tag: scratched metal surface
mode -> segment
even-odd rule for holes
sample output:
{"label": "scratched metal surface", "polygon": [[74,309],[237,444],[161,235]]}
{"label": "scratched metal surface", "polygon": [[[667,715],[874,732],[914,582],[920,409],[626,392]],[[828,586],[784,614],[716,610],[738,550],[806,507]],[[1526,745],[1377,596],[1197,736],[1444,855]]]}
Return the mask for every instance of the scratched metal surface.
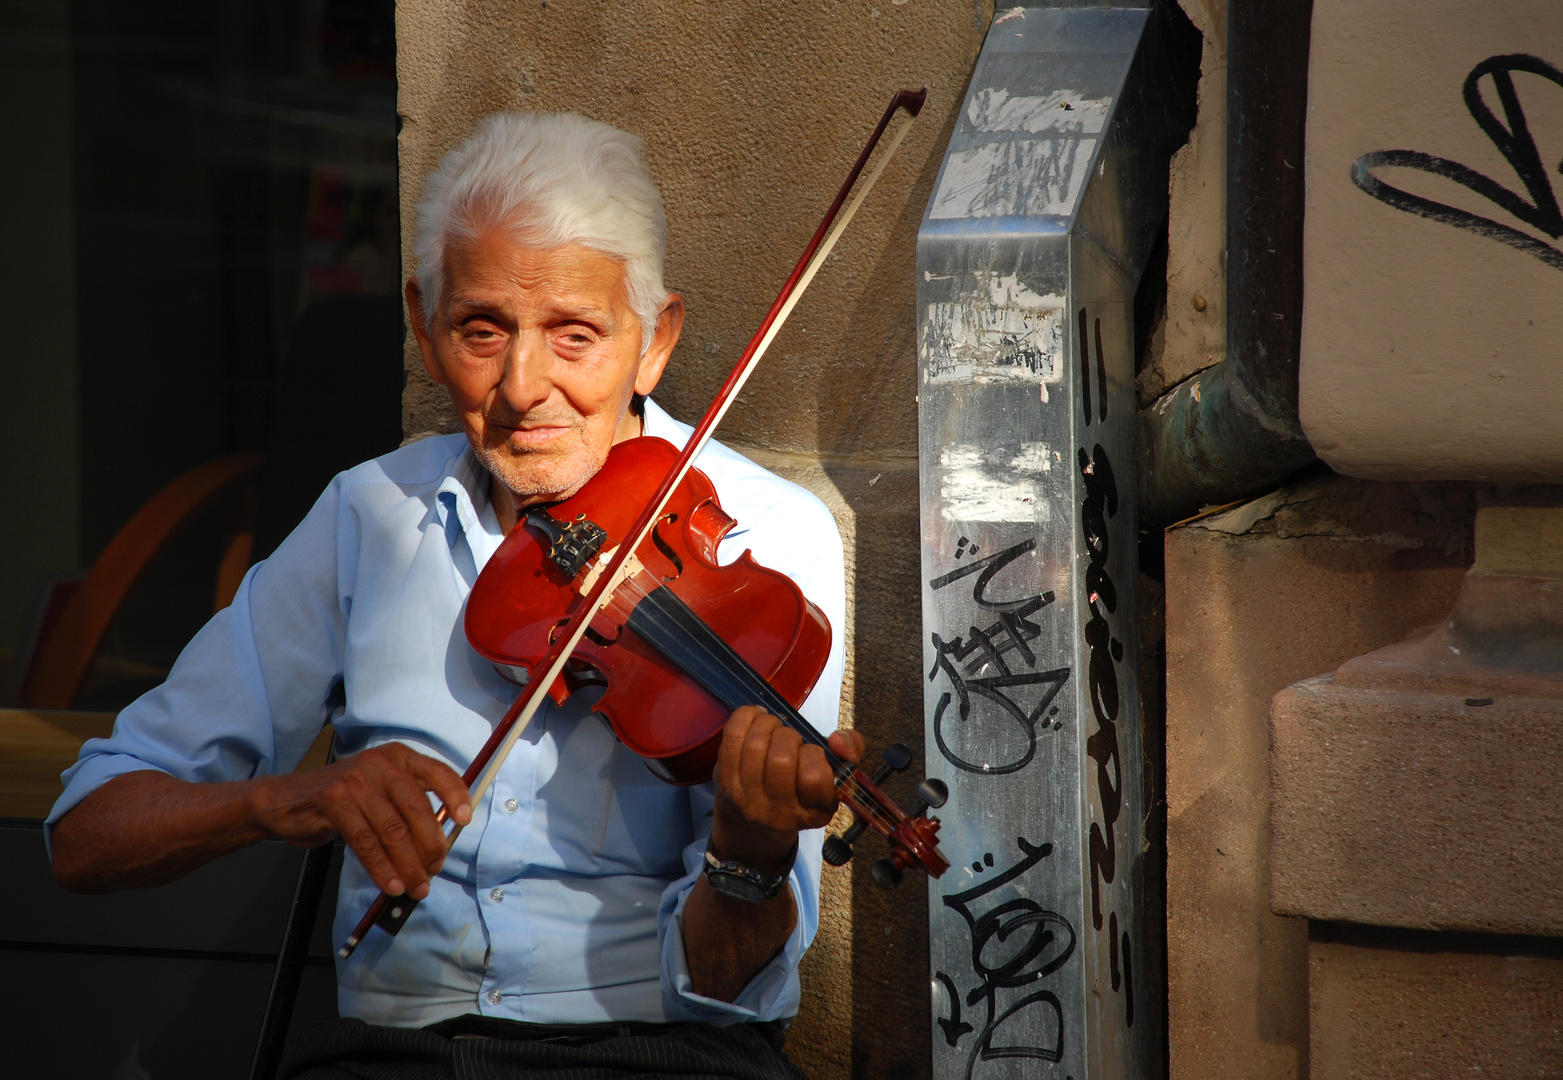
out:
{"label": "scratched metal surface", "polygon": [[1165,174],[1147,168],[1145,127],[1156,64],[1134,61],[1150,21],[1144,9],[1048,8],[994,20],[921,226],[918,245],[919,392],[926,750],[929,773],[950,785],[940,841],[953,869],[929,885],[933,1076],[1125,1078],[1149,1072],[1158,1011],[1147,997],[1147,933],[1141,825],[1144,815],[1137,676],[1132,295],[1165,208]]}

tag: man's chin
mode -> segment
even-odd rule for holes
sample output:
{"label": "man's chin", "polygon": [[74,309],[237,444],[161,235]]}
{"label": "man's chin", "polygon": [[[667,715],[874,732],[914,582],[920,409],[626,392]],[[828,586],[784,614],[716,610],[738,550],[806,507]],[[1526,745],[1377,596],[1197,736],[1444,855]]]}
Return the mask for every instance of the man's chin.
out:
{"label": "man's chin", "polygon": [[478,452],[478,457],[486,469],[518,499],[528,501],[558,501],[572,495],[595,474],[600,466],[590,455],[579,451],[571,454],[551,454],[540,452],[517,454],[485,449]]}

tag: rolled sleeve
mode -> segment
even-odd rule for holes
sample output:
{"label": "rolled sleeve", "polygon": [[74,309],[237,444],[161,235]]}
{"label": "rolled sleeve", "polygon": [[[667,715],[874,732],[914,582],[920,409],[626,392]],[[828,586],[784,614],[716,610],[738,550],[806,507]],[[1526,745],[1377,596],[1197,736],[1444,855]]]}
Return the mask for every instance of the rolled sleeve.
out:
{"label": "rolled sleeve", "polygon": [[155,770],[188,782],[233,781],[294,770],[329,717],[340,680],[342,641],[336,487],[333,483],[301,525],[270,559],[250,569],[230,605],[214,616],[182,652],[166,680],[121,711],[108,738],[87,741],[74,764],[61,775],[65,789],[45,821],[45,844],[52,844],[52,826],[101,785],[131,772]]}
{"label": "rolled sleeve", "polygon": [[781,950],[762,967],[733,1002],[724,1002],[694,992],[686,958],[682,912],[703,868],[707,839],[699,839],[684,849],[685,876],[672,883],[664,892],[659,911],[659,928],[662,944],[661,969],[664,992],[682,1010],[694,1018],[719,1026],[742,1022],[777,1020],[795,1016],[800,1002],[799,963],[814,937],[819,923],[819,885],[823,830],[810,830],[799,834],[799,853],[789,880],[797,912],[797,923]]}

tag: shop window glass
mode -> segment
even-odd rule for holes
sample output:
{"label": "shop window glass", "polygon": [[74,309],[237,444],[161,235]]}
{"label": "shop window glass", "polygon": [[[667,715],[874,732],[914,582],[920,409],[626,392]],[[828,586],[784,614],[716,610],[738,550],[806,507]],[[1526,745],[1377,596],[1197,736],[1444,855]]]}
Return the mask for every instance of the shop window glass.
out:
{"label": "shop window glass", "polygon": [[[336,471],[394,448],[400,440],[401,325],[393,0],[13,0],[0,6],[0,99],[7,103],[6,165],[0,173],[0,482],[7,518],[0,532],[0,659],[10,708],[39,705],[112,713],[164,678],[178,653],[252,562],[265,556],[297,523]],[[45,701],[26,700],[50,633],[80,625],[82,582],[132,523],[141,528],[178,481],[190,505],[153,558],[127,572],[137,580],[114,611],[78,685]],[[204,478],[213,490],[203,501],[191,494]]]}

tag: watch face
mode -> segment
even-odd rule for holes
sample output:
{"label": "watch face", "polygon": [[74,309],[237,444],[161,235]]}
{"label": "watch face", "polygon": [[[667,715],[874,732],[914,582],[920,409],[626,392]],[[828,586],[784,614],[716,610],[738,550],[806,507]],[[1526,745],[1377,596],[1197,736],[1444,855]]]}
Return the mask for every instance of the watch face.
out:
{"label": "watch face", "polygon": [[725,895],[751,903],[759,903],[768,900],[774,894],[774,890],[768,890],[740,874],[714,869],[708,869],[706,876],[712,888]]}

